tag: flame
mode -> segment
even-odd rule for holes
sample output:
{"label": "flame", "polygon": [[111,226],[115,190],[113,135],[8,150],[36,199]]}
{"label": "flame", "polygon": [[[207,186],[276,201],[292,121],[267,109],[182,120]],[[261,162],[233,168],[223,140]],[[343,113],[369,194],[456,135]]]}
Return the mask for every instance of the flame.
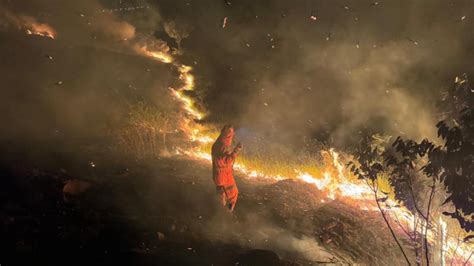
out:
{"label": "flame", "polygon": [[182,65],[179,68],[180,76],[180,80],[184,82],[184,86],[181,88],[184,90],[193,90],[194,88],[194,77],[191,72],[192,68],[190,66]]}
{"label": "flame", "polygon": [[34,18],[30,16],[22,15],[15,14],[8,10],[0,10],[0,15],[6,19],[7,25],[10,25],[24,31],[27,35],[36,35],[53,39],[55,39],[56,35],[55,29],[51,26],[45,23],[40,23]]}
{"label": "flame", "polygon": [[[269,175],[254,169],[250,169],[245,165],[238,163],[234,164],[234,169],[240,172],[248,178],[258,178],[275,181],[279,181],[289,179],[296,179],[306,183],[314,185],[326,194],[327,198],[332,200],[336,199],[346,200],[364,211],[379,211],[374,201],[374,195],[370,188],[345,170],[344,164],[340,161],[340,154],[332,149],[328,151],[323,151],[323,158],[325,158],[324,170],[322,176],[318,177],[297,169],[294,169],[296,176],[290,177],[279,175]],[[213,142],[215,138],[205,134],[203,130],[196,124],[186,119],[181,129],[187,133],[191,141],[203,144],[208,144]],[[184,109],[190,117],[200,119],[205,115],[194,108],[194,104],[191,98],[184,95],[179,91],[173,90],[173,94],[183,105]],[[395,217],[408,228],[412,227],[412,222],[414,218],[413,214],[404,207],[397,208],[388,208],[383,211]],[[210,153],[203,151],[202,146],[195,149],[182,150],[178,150],[177,154],[189,156],[189,157],[206,161],[211,162],[212,158]],[[451,238],[445,242],[443,249],[443,256],[455,257],[456,241]],[[191,75],[189,70],[181,72],[181,79],[185,83],[184,87],[192,90],[194,87],[194,78],[187,78],[186,75]],[[457,247],[457,253],[463,258],[467,258],[470,254],[467,248]],[[434,229],[430,229],[427,236],[430,243],[434,243],[436,234],[439,233]],[[398,204],[394,201],[390,199],[386,201],[388,206],[394,206]],[[424,231],[424,226],[417,229],[420,233]],[[440,234],[447,234],[445,229]],[[442,236],[446,239],[446,235]]]}
{"label": "flame", "polygon": [[[172,89],[172,95],[180,101],[182,102],[183,106],[183,107],[189,116],[193,117],[194,119],[201,120],[204,116],[204,114],[194,109],[194,104],[192,99],[188,96],[183,93],[187,90],[176,90]],[[193,141],[196,137],[197,134],[198,136],[199,131],[194,130],[190,130],[192,134],[190,135],[194,136]]]}
{"label": "flame", "polygon": [[[326,172],[323,174],[324,178],[322,179],[315,179],[314,177],[307,173],[301,172],[300,171],[296,179],[299,179],[303,181],[304,182],[316,185],[317,188],[321,190],[325,189],[326,186],[330,183],[331,179],[330,173]],[[295,172],[299,172],[296,170],[295,168]]]}
{"label": "flame", "polygon": [[441,229],[441,255],[440,253],[441,261],[441,265],[444,266],[445,264],[445,256],[447,248],[446,243],[445,245],[446,239],[446,230],[447,226],[446,221],[445,223],[440,215],[439,221]]}
{"label": "flame", "polygon": [[[295,176],[269,175],[256,169],[250,169],[246,165],[239,163],[234,164],[234,169],[240,172],[248,178],[259,178],[274,181],[279,181],[289,179],[295,179],[315,186],[320,190],[324,192],[327,198],[332,200],[337,199],[344,200],[364,211],[378,211],[374,199],[374,192],[364,183],[363,183],[346,170],[341,160],[340,154],[333,149],[322,152],[324,162],[322,176],[315,176],[299,169],[294,169]],[[195,80],[190,66],[180,65],[174,62],[172,57],[167,53],[156,51],[148,51],[146,46],[136,50],[141,54],[153,58],[164,63],[171,64],[176,67],[180,74],[179,78],[183,83],[182,87],[175,89],[171,88],[171,93],[181,104],[185,115],[180,123],[181,130],[186,133],[190,141],[199,144],[197,148],[184,149],[179,147],[176,151],[176,155],[184,155],[193,158],[206,161],[211,163],[212,158],[210,153],[205,150],[206,145],[212,143],[216,136],[213,136],[207,128],[194,121],[201,120],[205,117],[205,113],[197,109],[193,99],[185,92],[192,92],[195,88]],[[385,212],[395,217],[408,227],[411,227],[414,217],[412,213],[403,207],[392,207],[384,209]],[[456,241],[451,238],[445,242],[443,249],[445,253],[443,255],[455,256],[454,251],[456,248]],[[464,248],[458,247],[457,252],[463,258],[467,258],[470,253],[468,252],[469,248]],[[428,231],[428,238],[431,243],[435,243],[435,236],[438,232],[433,228]],[[398,204],[389,198],[386,202],[388,206],[394,206]],[[446,229],[444,226],[441,232],[446,239]],[[419,232],[423,232],[424,227],[418,228]],[[322,203],[326,202],[323,198]]]}
{"label": "flame", "polygon": [[149,50],[149,49],[145,44],[144,46],[134,45],[134,50],[138,53],[145,56],[150,57],[158,61],[168,64],[173,62],[173,60],[172,56],[167,53],[167,52],[159,50]]}
{"label": "flame", "polygon": [[182,131],[186,133],[191,141],[203,143],[210,143],[214,140],[209,136],[202,133],[202,128],[192,120],[202,120],[206,114],[196,108],[194,100],[188,95],[195,87],[195,81],[194,76],[192,73],[192,67],[174,62],[173,58],[165,49],[157,50],[152,50],[145,45],[143,46],[136,45],[132,48],[139,54],[148,57],[166,64],[171,64],[179,71],[179,78],[183,85],[179,88],[170,88],[171,94],[173,96],[181,103],[186,115],[180,122],[180,127]]}
{"label": "flame", "polygon": [[55,39],[56,33],[54,29],[50,26],[47,24],[39,23],[34,21],[30,23],[25,25],[26,29],[26,33],[29,35],[36,35],[53,39]]}

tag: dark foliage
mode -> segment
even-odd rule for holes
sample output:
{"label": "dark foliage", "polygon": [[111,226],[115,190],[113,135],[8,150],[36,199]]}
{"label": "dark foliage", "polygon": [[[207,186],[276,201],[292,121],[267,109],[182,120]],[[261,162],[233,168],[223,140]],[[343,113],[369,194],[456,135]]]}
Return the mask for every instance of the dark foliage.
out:
{"label": "dark foliage", "polygon": [[[364,180],[373,192],[375,201],[382,217],[393,238],[403,255],[408,265],[411,265],[410,261],[400,241],[394,231],[385,210],[382,206],[388,199],[387,193],[380,190],[377,181],[382,173],[386,172],[386,168],[382,161],[383,157],[383,150],[381,150],[379,146],[375,145],[374,146],[371,138],[366,138],[360,143],[359,147],[354,154],[354,158],[358,161],[358,165],[353,162],[349,162],[348,166],[351,172],[359,179]],[[380,191],[384,196],[382,197],[378,197]]]}
{"label": "dark foliage", "polygon": [[[453,89],[448,92],[442,103],[445,113],[445,118],[436,125],[438,129],[438,136],[443,140],[444,144],[440,146],[433,143],[426,139],[418,143],[411,140],[404,140],[398,137],[392,146],[396,152],[386,156],[385,163],[392,168],[391,175],[391,184],[395,190],[397,200],[402,201],[412,210],[416,209],[421,214],[415,202],[413,187],[414,177],[417,173],[416,162],[422,162],[422,173],[433,180],[433,184],[438,181],[443,183],[449,196],[444,203],[452,203],[455,208],[455,212],[444,212],[444,214],[458,220],[462,228],[467,232],[474,232],[474,92],[470,87],[466,75],[461,78],[457,78]],[[419,161],[426,156],[426,162]],[[473,237],[466,237],[466,241]]]}
{"label": "dark foliage", "polygon": [[[416,195],[418,195],[423,184],[418,184],[424,181],[417,178],[419,172],[416,166],[419,159],[429,153],[435,146],[427,140],[417,143],[411,140],[404,140],[398,137],[392,145],[393,149],[384,154],[385,163],[390,169],[390,176],[389,180],[391,185],[394,189],[396,200],[403,202],[408,209],[413,212],[417,212],[426,218],[418,206]],[[436,175],[432,177],[436,179]]]}
{"label": "dark foliage", "polygon": [[381,152],[377,149],[379,148],[369,144],[371,143],[371,138],[366,138],[360,143],[359,147],[354,154],[355,159],[361,165],[357,166],[352,162],[349,163],[349,167],[352,173],[359,179],[373,182],[376,181],[380,173],[384,172],[384,167],[378,160],[381,156]]}
{"label": "dark foliage", "polygon": [[[468,232],[474,231],[474,90],[470,87],[466,74],[461,78],[457,78],[454,88],[447,93],[443,103],[448,108],[447,118],[437,124],[438,134],[445,142],[444,146],[433,149],[430,154],[430,159],[425,168],[425,172],[433,174],[442,169],[440,177],[450,195],[444,203],[452,202],[456,208],[453,213],[443,213],[458,220],[462,228]],[[469,240],[468,236],[465,240]]]}

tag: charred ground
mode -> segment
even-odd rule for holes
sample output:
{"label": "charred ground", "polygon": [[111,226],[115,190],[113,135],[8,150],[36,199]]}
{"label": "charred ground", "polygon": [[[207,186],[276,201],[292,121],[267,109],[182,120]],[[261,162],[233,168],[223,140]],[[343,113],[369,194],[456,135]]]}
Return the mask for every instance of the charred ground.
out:
{"label": "charred ground", "polygon": [[[22,164],[3,174],[6,185],[2,187],[2,247],[5,263],[16,265],[27,264],[34,261],[49,265],[81,265],[85,263],[120,263],[139,265],[171,264],[176,265],[230,265],[239,262],[244,265],[277,262],[284,265],[316,263],[348,263],[361,262],[377,264],[389,264],[400,259],[396,255],[396,249],[376,212],[370,213],[357,211],[350,205],[336,201],[321,203],[321,192],[296,181],[285,181],[275,184],[238,177],[242,193],[235,216],[220,209],[214,201],[214,188],[209,180],[210,170],[207,164],[173,158],[159,158],[155,160],[139,163],[121,162],[117,164],[103,163],[92,173],[84,174],[79,178],[68,172],[52,172],[36,169],[26,169]],[[75,188],[65,193],[64,184],[75,182]],[[78,183],[91,185],[83,192]],[[271,250],[277,254],[267,251],[255,255],[256,250]]]}

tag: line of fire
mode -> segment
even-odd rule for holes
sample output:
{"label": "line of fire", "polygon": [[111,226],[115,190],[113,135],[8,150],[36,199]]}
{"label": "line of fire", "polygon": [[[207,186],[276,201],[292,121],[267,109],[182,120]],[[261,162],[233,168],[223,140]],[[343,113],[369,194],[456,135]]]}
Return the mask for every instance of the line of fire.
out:
{"label": "line of fire", "polygon": [[467,0],[374,1],[370,0],[262,0],[86,0],[82,1],[22,0],[0,2],[0,65],[3,85],[0,91],[0,150],[0,265],[446,265],[474,265],[474,87],[468,80],[474,74],[472,29],[474,4]]}

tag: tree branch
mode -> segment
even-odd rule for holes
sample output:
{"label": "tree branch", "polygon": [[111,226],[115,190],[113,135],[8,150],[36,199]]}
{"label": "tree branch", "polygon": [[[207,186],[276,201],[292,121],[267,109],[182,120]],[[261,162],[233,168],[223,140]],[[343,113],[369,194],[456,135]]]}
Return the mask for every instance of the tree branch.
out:
{"label": "tree branch", "polygon": [[427,216],[426,214],[427,219],[426,220],[426,224],[424,232],[424,237],[425,253],[425,257],[427,265],[428,266],[430,265],[429,254],[429,245],[427,237],[429,223],[430,213],[431,204],[434,196],[435,190],[435,179],[433,179],[433,183],[431,189],[427,210]]}
{"label": "tree branch", "polygon": [[372,181],[372,183],[374,194],[375,200],[378,208],[389,230],[392,236],[402,253],[408,265],[412,265],[411,264],[404,250],[394,232],[386,216],[384,211],[382,209],[378,200],[377,191],[375,183],[375,181]]}

